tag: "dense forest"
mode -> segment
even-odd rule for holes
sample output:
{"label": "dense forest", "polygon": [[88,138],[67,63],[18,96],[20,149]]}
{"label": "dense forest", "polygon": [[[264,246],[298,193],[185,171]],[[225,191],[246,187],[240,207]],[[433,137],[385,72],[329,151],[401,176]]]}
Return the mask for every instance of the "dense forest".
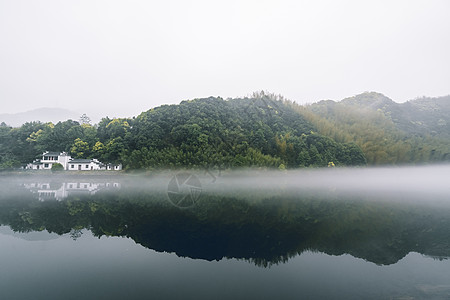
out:
{"label": "dense forest", "polygon": [[342,143],[354,142],[362,149],[369,165],[406,164],[414,164],[450,161],[450,96],[435,98],[421,98],[398,104],[380,93],[368,92],[338,102],[327,100],[305,106],[293,105],[292,108],[313,124],[319,133]]}
{"label": "dense forest", "polygon": [[117,119],[103,118],[97,125],[91,125],[88,117],[84,116],[78,121],[69,120],[55,124],[35,122],[27,123],[17,128],[12,128],[3,123],[0,127],[1,166],[3,169],[20,167],[38,157],[45,151],[66,151],[76,158],[96,158],[103,162],[114,163],[122,163],[125,169],[186,168],[218,168],[255,167],[284,168],[365,165],[366,159],[360,148],[354,143],[337,142],[332,138],[317,133],[316,127],[304,117],[293,109],[289,103],[281,97],[256,92],[251,98],[233,99],[209,98],[184,101],[177,105],[163,105],[142,113],[136,117],[127,119]]}
{"label": "dense forest", "polygon": [[190,168],[216,168],[257,167],[281,168],[370,165],[415,164],[446,161],[450,160],[450,96],[438,98],[422,98],[399,104],[379,93],[365,93],[337,102],[329,100],[302,106],[273,94],[258,92],[249,97],[223,100],[214,97],[184,101],[177,105],[165,105],[148,110],[133,118],[104,118],[97,124],[92,124],[87,116],[83,115],[78,121],[71,120],[55,123],[30,122],[14,129],[3,122],[0,126],[0,169],[16,169],[22,167],[46,151],[66,151],[76,158],[96,158],[105,163],[122,163],[125,169]]}

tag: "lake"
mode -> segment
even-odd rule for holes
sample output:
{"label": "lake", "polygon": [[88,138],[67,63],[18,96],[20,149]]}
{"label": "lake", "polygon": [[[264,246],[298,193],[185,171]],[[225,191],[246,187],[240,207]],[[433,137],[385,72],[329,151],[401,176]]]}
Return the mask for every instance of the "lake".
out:
{"label": "lake", "polygon": [[430,166],[425,167],[364,169],[329,169],[325,170],[220,172],[216,170],[161,172],[143,176],[131,175],[88,175],[39,173],[0,175],[0,299],[274,299],[450,299],[450,166]]}

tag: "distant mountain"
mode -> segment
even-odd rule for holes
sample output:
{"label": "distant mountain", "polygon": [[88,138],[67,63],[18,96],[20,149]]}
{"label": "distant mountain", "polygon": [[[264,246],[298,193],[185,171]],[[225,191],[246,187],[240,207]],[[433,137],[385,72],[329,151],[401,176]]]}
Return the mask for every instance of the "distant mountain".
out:
{"label": "distant mountain", "polygon": [[398,128],[409,134],[422,135],[429,135],[441,138],[450,138],[450,96],[435,98],[423,98],[417,99],[401,104],[399,111],[391,111],[391,118]]}
{"label": "distant mountain", "polygon": [[381,93],[371,92],[368,92],[344,99],[339,103],[347,105],[352,105],[361,108],[376,110],[379,109],[389,109],[394,107],[399,104],[395,102]]}
{"label": "distant mountain", "polygon": [[3,122],[10,126],[15,127],[19,127],[27,122],[36,121],[47,122],[51,122],[56,123],[60,121],[64,121],[70,119],[74,120],[78,120],[82,113],[75,112],[70,110],[58,108],[40,108],[24,112],[12,114],[0,114],[0,123]]}
{"label": "distant mountain", "polygon": [[383,112],[385,116],[389,117],[398,129],[408,134],[423,136],[427,135],[445,138],[450,138],[450,95],[448,96],[433,98],[423,97],[403,103],[397,103],[380,93],[371,92],[362,94],[349,98],[344,99],[340,103],[346,105],[350,105],[357,109],[379,110]]}
{"label": "distant mountain", "polygon": [[367,92],[338,102],[327,100],[318,102],[297,110],[318,128],[319,133],[331,137],[339,142],[355,142],[363,151],[370,164],[380,164],[419,163],[450,160],[450,96],[435,98],[421,98],[402,103],[397,103],[382,94],[374,92]]}

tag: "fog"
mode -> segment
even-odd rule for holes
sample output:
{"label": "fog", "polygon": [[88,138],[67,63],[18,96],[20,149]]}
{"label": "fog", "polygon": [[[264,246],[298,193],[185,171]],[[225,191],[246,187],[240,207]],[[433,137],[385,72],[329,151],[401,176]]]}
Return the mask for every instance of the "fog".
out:
{"label": "fog", "polygon": [[439,96],[448,94],[450,37],[449,1],[442,0],[424,1],[338,1],[203,1],[101,1],[33,1],[0,1],[0,101],[2,113],[16,113],[42,107],[59,107],[86,113],[90,116],[132,116],[156,106],[167,103],[178,103],[182,100],[211,96],[240,97],[262,89],[281,94],[299,103],[312,102],[324,99],[338,100],[367,91],[380,91],[396,101],[403,102],[419,96]]}
{"label": "fog", "polygon": [[[155,193],[161,195],[187,195],[195,190],[196,196],[207,197],[211,195],[231,195],[243,198],[257,196],[263,198],[268,198],[276,196],[315,196],[331,198],[353,197],[376,200],[393,200],[410,201],[415,200],[428,202],[435,201],[450,203],[450,165],[436,165],[419,167],[361,168],[302,169],[289,171],[269,170],[255,170],[221,171],[211,169],[194,171],[188,170],[148,172],[140,175],[135,174],[109,175],[105,173],[92,173],[92,175],[81,175],[64,173],[60,175],[49,174],[45,175],[33,174],[29,176],[0,176],[0,184],[2,191],[2,198],[8,198],[8,191],[12,192],[15,187],[24,186],[30,190],[39,191],[57,191],[62,189],[84,191],[93,194],[100,190],[110,191]],[[68,197],[63,195],[59,198]]]}
{"label": "fog", "polygon": [[260,189],[270,189],[281,186],[293,190],[311,189],[316,190],[322,190],[332,188],[347,192],[358,191],[377,192],[384,191],[389,192],[427,193],[431,192],[439,194],[445,194],[450,195],[450,165],[444,165],[442,166],[412,167],[394,168],[349,168],[301,170],[287,171],[254,172],[250,171],[235,172],[231,172],[220,178],[219,182],[225,184],[239,188],[243,188],[247,189],[256,186]]}
{"label": "fog", "polygon": [[215,182],[211,175],[208,182],[208,175],[201,174],[203,193],[210,193],[231,194],[250,192],[269,197],[279,195],[310,196],[315,196],[329,198],[337,198],[355,197],[359,199],[382,200],[419,201],[429,202],[434,201],[444,202],[450,204],[450,165],[441,165],[439,166],[407,167],[397,168],[350,168],[301,170],[285,171],[246,171],[230,172],[218,177]]}

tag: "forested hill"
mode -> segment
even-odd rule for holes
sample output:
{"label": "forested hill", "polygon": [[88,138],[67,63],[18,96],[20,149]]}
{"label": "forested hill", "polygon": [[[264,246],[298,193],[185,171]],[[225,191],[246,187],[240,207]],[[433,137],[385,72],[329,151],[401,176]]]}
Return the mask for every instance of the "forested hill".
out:
{"label": "forested hill", "polygon": [[298,106],[294,109],[299,112],[316,127],[319,133],[331,137],[339,142],[355,142],[363,151],[369,164],[391,164],[437,162],[450,160],[450,96],[435,98],[422,98],[409,101],[405,103],[397,103],[382,94],[371,92],[344,99],[339,102],[329,100],[320,102],[304,107]]}
{"label": "forested hill", "polygon": [[307,166],[326,166],[331,163],[338,165],[366,165],[366,160],[360,148],[353,143],[343,143],[317,133],[317,127],[296,111],[293,104],[278,97],[259,93],[250,98],[224,100],[220,98],[209,98],[184,101],[177,105],[164,105],[147,111],[132,119],[113,119],[105,118],[97,125],[93,126],[87,122],[81,123],[70,120],[55,124],[34,122],[25,124],[18,128],[0,126],[0,144],[1,164],[3,168],[16,167],[30,162],[45,150],[70,152],[73,157],[86,158],[96,158],[104,162],[121,162],[126,169],[141,169],[191,167],[226,168],[241,167],[259,167],[292,168]]}
{"label": "forested hill", "polygon": [[197,99],[183,102],[179,105],[164,106],[144,112],[135,119],[133,127],[133,141],[127,164],[130,168],[137,168],[141,166],[197,166],[201,165],[222,166],[265,166],[278,167],[282,165],[290,168],[304,166],[327,166],[329,162],[339,165],[358,165],[365,164],[365,159],[359,148],[352,144],[337,143],[331,139],[314,133],[316,128],[282,101],[277,101],[272,97],[261,95],[254,98],[224,100],[220,98]]}
{"label": "forested hill", "polygon": [[403,103],[396,103],[382,94],[371,92],[373,93],[366,93],[342,100],[341,104],[357,106],[364,109],[380,110],[386,116],[395,124],[397,128],[407,134],[419,136],[430,136],[446,138],[450,138],[450,96],[431,98],[423,97]]}

